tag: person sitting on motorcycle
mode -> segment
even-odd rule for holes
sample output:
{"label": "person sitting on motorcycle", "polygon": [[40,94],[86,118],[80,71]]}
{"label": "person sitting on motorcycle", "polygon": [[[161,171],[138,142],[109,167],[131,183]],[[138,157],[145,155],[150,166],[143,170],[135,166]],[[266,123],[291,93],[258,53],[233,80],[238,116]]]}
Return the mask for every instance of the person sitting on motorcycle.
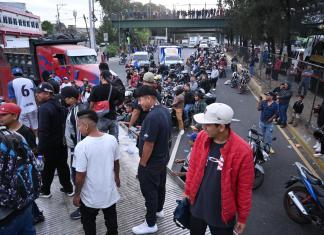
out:
{"label": "person sitting on motorcycle", "polygon": [[175,90],[175,98],[172,104],[173,111],[174,110],[176,113],[176,117],[178,122],[179,132],[180,135],[184,134],[184,124],[183,120],[184,102],[184,95],[183,88],[181,87],[177,87]]}
{"label": "person sitting on motorcycle", "polygon": [[163,86],[165,90],[168,90],[172,89],[174,85],[173,81],[171,77],[168,77],[164,82]]}
{"label": "person sitting on motorcycle", "polygon": [[219,71],[216,65],[213,65],[211,75],[211,87],[216,88],[217,83],[219,76]]}
{"label": "person sitting on motorcycle", "polygon": [[139,87],[138,86],[138,82],[139,84],[140,77],[137,70],[134,70],[132,76],[131,74],[131,79],[129,81],[129,86],[133,88]]}
{"label": "person sitting on motorcycle", "polygon": [[207,94],[210,90],[211,89],[210,82],[208,79],[208,75],[204,73],[200,76],[201,79],[199,83],[199,87],[204,89],[204,90]]}
{"label": "person sitting on motorcycle", "polygon": [[207,105],[204,99],[205,93],[205,91],[201,88],[195,92],[195,103],[193,109],[193,116],[194,114],[203,113],[205,110]]}

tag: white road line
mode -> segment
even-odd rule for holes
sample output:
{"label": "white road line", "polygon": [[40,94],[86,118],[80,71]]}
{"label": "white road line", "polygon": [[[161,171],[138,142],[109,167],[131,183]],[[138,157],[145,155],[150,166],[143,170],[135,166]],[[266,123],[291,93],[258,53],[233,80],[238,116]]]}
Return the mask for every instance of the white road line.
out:
{"label": "white road line", "polygon": [[176,141],[172,150],[172,151],[169,162],[167,166],[171,171],[172,169],[172,167],[175,160],[176,154],[178,150],[180,144],[181,138],[183,135],[178,134]]}

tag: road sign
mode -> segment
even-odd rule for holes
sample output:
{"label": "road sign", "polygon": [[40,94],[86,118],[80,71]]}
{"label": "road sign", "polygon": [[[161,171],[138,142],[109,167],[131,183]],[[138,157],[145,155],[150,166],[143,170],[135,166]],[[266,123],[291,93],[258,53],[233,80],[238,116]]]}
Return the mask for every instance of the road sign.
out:
{"label": "road sign", "polygon": [[104,33],[103,37],[104,35],[104,42],[108,42],[108,33]]}

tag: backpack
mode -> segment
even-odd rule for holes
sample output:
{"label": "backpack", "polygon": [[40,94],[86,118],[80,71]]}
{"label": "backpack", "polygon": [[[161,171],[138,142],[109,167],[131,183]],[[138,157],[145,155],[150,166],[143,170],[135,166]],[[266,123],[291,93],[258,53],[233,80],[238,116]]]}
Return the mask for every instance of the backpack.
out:
{"label": "backpack", "polygon": [[189,228],[190,226],[190,215],[191,217],[190,210],[190,204],[188,199],[186,198],[185,198],[181,200],[176,200],[177,204],[178,204],[174,212],[173,213],[173,220],[177,226],[183,229]]}
{"label": "backpack", "polygon": [[120,78],[116,77],[111,81],[111,83],[116,90],[118,91],[119,95],[118,101],[117,105],[118,105],[122,104],[125,99],[125,91],[126,91],[125,87],[122,82]]}
{"label": "backpack", "polygon": [[23,137],[17,133],[12,132],[2,127],[0,129],[0,207],[8,208],[16,210],[22,209],[37,198],[39,194],[41,186],[41,176],[40,171],[37,170],[37,163],[32,151]]}

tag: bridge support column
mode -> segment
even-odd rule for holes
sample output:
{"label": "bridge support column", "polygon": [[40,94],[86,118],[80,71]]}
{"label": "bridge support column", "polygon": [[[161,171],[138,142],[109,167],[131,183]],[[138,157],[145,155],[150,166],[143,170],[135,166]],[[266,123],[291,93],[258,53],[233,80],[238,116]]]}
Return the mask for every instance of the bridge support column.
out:
{"label": "bridge support column", "polygon": [[220,36],[220,43],[223,44],[224,44],[224,41],[225,37],[224,33],[221,33]]}
{"label": "bridge support column", "polygon": [[168,43],[168,28],[166,26],[165,30],[166,36],[165,34],[166,39],[166,43]]}

